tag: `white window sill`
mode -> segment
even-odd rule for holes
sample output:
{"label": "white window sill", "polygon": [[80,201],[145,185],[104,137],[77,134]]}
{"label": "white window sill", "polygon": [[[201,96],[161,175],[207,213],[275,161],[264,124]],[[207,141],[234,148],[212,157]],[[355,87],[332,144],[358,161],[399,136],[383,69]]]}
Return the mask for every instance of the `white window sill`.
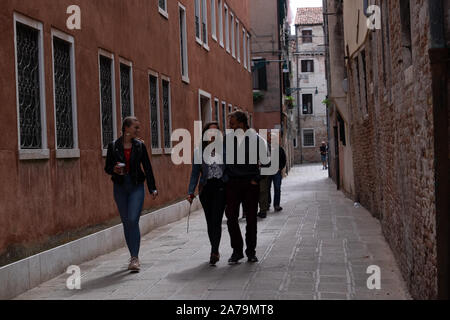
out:
{"label": "white window sill", "polygon": [[32,149],[28,150],[22,149],[23,150],[19,150],[19,160],[46,160],[50,159],[50,153],[49,149],[38,149],[36,150]]}
{"label": "white window sill", "polygon": [[189,77],[183,76],[182,77],[182,81],[186,83],[186,84],[190,84],[190,80]]}
{"label": "white window sill", "polygon": [[201,41],[202,40],[196,37],[196,42],[201,46],[203,46],[203,42]]}
{"label": "white window sill", "polygon": [[161,148],[157,148],[159,149],[152,149],[152,155],[162,155],[163,153],[163,149]]}
{"label": "white window sill", "polygon": [[59,159],[73,159],[80,158],[80,150],[78,149],[57,149],[56,152],[56,158]]}
{"label": "white window sill", "polygon": [[230,49],[226,49],[226,52],[230,54],[231,54],[231,53]]}
{"label": "white window sill", "polygon": [[241,61],[239,57],[237,60],[240,65]]}
{"label": "white window sill", "polygon": [[163,10],[163,9],[159,7],[159,13],[164,17],[167,19],[169,19],[169,17],[168,12]]}
{"label": "white window sill", "polygon": [[221,40],[220,45],[223,49],[224,48],[224,44]]}
{"label": "white window sill", "polygon": [[204,44],[203,46],[205,50],[210,51],[210,49],[208,45],[209,44]]}
{"label": "white window sill", "polygon": [[212,39],[216,41],[217,43],[218,41],[218,40],[216,36],[214,35],[210,36],[212,37]]}
{"label": "white window sill", "polygon": [[164,148],[164,153],[167,154],[172,154],[172,148]]}
{"label": "white window sill", "polygon": [[303,146],[303,148],[312,148],[310,149],[315,148],[317,147],[314,146]]}

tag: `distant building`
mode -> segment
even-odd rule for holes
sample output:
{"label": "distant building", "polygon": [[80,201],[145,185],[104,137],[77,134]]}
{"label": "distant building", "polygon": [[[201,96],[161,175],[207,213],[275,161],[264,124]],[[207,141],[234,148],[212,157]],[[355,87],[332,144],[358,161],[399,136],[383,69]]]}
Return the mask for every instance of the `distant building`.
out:
{"label": "distant building", "polygon": [[250,8],[252,39],[251,43],[252,61],[254,105],[254,123],[255,129],[280,129],[282,136],[282,144],[286,151],[288,161],[287,166],[289,170],[293,163],[293,139],[294,135],[293,126],[292,109],[287,98],[290,86],[291,69],[289,63],[290,28],[287,22],[289,6],[289,0],[250,0]]}
{"label": "distant building", "polygon": [[326,57],[325,42],[323,26],[323,15],[322,8],[298,8],[295,23],[295,40],[296,45],[291,55],[293,74],[294,74],[291,92],[292,96],[295,100],[294,121],[295,127],[297,132],[294,145],[295,155],[295,163],[303,163],[320,162],[320,147],[322,141],[328,142],[327,125],[327,112],[325,102],[327,95],[327,86],[325,65]]}

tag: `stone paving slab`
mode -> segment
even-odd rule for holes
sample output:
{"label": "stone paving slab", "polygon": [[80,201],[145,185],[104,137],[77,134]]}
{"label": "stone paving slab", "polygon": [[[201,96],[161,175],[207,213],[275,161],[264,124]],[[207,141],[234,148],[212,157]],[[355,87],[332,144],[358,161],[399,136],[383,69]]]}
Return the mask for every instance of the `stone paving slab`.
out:
{"label": "stone paving slab", "polygon": [[[187,218],[157,229],[142,237],[141,254],[142,269],[140,273],[131,273],[126,270],[129,256],[126,247],[80,265],[82,273],[81,290],[68,290],[66,286],[67,274],[61,275],[17,297],[18,300],[41,299],[64,300],[119,300],[123,299],[150,300],[172,299],[181,300],[202,300],[206,299],[221,300],[333,300],[410,299],[391,251],[382,234],[379,222],[364,208],[355,208],[352,201],[340,192],[319,165],[307,165],[294,168],[283,182],[282,191],[282,213],[269,212],[267,219],[258,221],[258,243],[257,252],[260,262],[256,264],[248,264],[245,259],[240,265],[229,266],[226,262],[232,252],[225,219],[221,247],[221,260],[216,267],[210,267],[208,263],[210,249],[202,210],[192,213],[190,220],[190,232],[186,232]],[[369,290],[366,283],[369,276],[366,272],[369,265],[378,265],[381,269],[381,290]],[[241,220],[241,230],[245,233],[245,222]]]}

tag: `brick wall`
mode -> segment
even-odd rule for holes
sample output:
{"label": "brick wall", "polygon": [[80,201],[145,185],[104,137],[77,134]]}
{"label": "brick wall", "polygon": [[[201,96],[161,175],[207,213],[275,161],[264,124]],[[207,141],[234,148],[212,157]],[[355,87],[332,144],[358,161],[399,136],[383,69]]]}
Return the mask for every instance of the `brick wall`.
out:
{"label": "brick wall", "polygon": [[[389,13],[389,43],[387,37],[387,30],[371,32],[365,44],[367,79],[367,111],[358,100],[355,68],[349,68],[349,80],[352,121],[351,131],[355,176],[356,198],[377,217],[381,220],[383,231],[396,257],[413,298],[435,298],[437,293],[436,266],[436,240],[434,185],[432,97],[430,65],[428,53],[429,35],[429,24],[428,3],[424,0],[410,0],[411,11],[412,67],[406,67],[403,51],[399,1],[388,1]],[[385,50],[387,54],[383,55],[383,36]]]}

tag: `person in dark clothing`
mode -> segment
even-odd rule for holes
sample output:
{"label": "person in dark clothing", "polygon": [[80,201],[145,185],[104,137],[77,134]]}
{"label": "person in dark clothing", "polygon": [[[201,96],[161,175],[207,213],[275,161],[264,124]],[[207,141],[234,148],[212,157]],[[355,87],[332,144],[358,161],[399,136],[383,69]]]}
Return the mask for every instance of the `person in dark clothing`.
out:
{"label": "person in dark clothing", "polygon": [[323,170],[327,170],[328,169],[327,164],[327,160],[328,146],[327,146],[325,141],[322,141],[322,146],[321,144],[320,151],[321,159],[323,166]]}
{"label": "person in dark clothing", "polygon": [[[200,200],[205,214],[209,239],[211,244],[210,265],[214,266],[220,259],[219,249],[222,232],[222,223],[225,207],[225,188],[223,171],[225,167],[222,160],[221,164],[215,162],[208,164],[203,157],[203,154],[197,154],[197,159],[202,159],[201,164],[193,163],[187,200],[191,203],[195,197],[195,190],[200,178],[199,188]],[[210,129],[215,129],[219,130],[219,124],[216,122],[210,122],[204,126],[202,137],[204,137],[206,132]],[[203,151],[207,147],[208,142],[203,142]],[[211,137],[210,143],[215,142],[215,137]],[[199,153],[204,152],[196,148],[195,152]],[[215,153],[210,155],[214,157]]]}
{"label": "person in dark clothing", "polygon": [[272,142],[270,133],[268,139],[272,150],[275,148],[279,148],[279,168],[278,172],[274,175],[270,177],[269,184],[269,208],[271,201],[271,188],[273,182],[274,188],[274,208],[276,212],[282,211],[284,209],[280,206],[281,198],[282,171],[286,166],[287,160],[285,151],[279,144],[277,140]]}
{"label": "person in dark clothing", "polygon": [[105,172],[111,176],[114,183],[114,198],[118,208],[123,225],[126,242],[131,255],[130,262],[128,269],[134,272],[140,271],[139,253],[141,237],[139,226],[139,221],[145,197],[144,182],[146,179],[148,190],[155,200],[158,194],[153,173],[151,164],[145,144],[138,138],[140,130],[140,124],[136,117],[128,117],[123,120],[122,137],[115,141],[110,143],[108,147],[105,168]]}
{"label": "person in dark clothing", "polygon": [[[229,115],[230,128],[235,130],[235,134],[227,135],[225,142],[226,157],[225,174],[227,176],[226,191],[226,208],[225,212],[227,219],[228,231],[229,231],[233,253],[229,260],[229,264],[236,264],[244,257],[243,250],[244,245],[239,224],[239,209],[242,202],[246,215],[246,233],[245,238],[246,244],[246,248],[245,252],[248,258],[248,262],[254,263],[259,261],[256,255],[257,235],[257,216],[259,193],[260,169],[258,164],[260,147],[266,150],[265,141],[258,136],[255,131],[249,128],[248,119],[245,112],[237,111]],[[245,151],[245,159],[239,159],[245,161],[238,161],[237,150]],[[250,146],[256,144],[256,155]],[[230,154],[230,150],[234,150],[234,160]],[[246,133],[239,135],[239,133]]]}

